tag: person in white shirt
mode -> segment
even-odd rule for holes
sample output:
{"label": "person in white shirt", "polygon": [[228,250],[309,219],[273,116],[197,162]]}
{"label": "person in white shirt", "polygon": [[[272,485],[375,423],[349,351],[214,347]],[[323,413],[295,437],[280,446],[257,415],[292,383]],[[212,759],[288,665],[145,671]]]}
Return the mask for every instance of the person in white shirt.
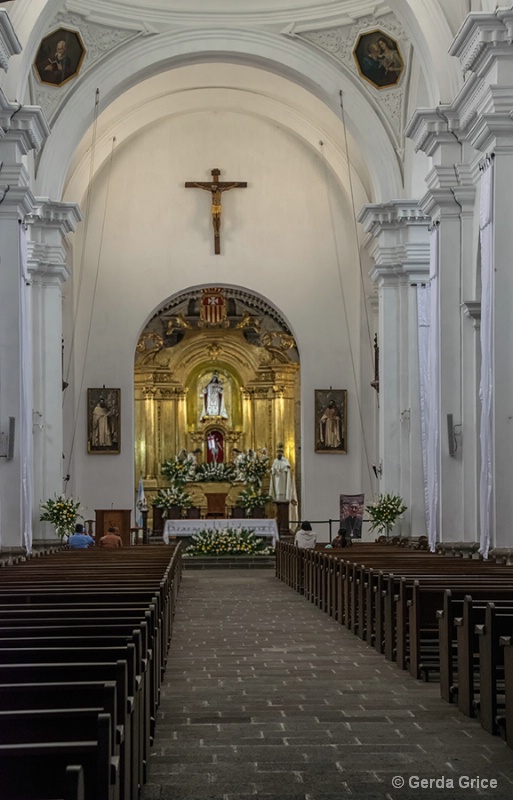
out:
{"label": "person in white shirt", "polygon": [[314,549],[317,539],[316,533],[312,531],[311,524],[307,521],[303,521],[300,528],[296,533],[295,538],[295,545],[300,548],[305,549]]}

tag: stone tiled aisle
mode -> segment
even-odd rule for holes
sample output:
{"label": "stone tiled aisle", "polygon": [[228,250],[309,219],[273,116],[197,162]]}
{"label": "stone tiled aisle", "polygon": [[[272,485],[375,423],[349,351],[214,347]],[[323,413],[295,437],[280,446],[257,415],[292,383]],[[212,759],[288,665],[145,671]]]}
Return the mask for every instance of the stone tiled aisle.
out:
{"label": "stone tiled aisle", "polygon": [[[400,800],[484,796],[505,800],[513,797],[513,754],[502,741],[485,733],[476,720],[469,720],[440,699],[438,686],[414,680],[279,581],[267,570],[229,570],[188,571],[184,574],[150,767],[150,781],[143,791],[141,800],[235,800],[251,796],[271,800],[336,800],[347,797]],[[417,788],[415,778],[444,780],[444,787]],[[477,788],[459,789],[460,776],[481,780]],[[499,787],[483,789],[482,778],[496,779]],[[397,789],[391,784],[394,777],[404,778],[405,787]]]}

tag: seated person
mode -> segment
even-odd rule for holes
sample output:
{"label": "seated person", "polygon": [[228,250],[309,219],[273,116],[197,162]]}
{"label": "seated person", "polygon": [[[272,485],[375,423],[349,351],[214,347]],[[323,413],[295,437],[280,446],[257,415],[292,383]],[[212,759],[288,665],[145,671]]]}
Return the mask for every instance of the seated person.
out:
{"label": "seated person", "polygon": [[352,546],[352,540],[348,536],[346,529],[341,528],[337,533],[336,537],[332,540],[332,548],[343,548]]}
{"label": "seated person", "polygon": [[94,541],[92,537],[85,533],[84,527],[81,523],[77,523],[75,527],[75,531],[69,538],[68,543],[68,547],[72,549],[86,549],[95,545]]}
{"label": "seated person", "polygon": [[296,533],[294,543],[298,547],[304,549],[314,549],[317,539],[316,533],[312,531],[311,524],[307,521],[303,521],[300,528]]}
{"label": "seated person", "polygon": [[108,533],[101,537],[99,544],[100,547],[108,549],[117,549],[122,547],[123,545],[121,537],[119,534],[119,530],[115,527],[111,526],[108,529]]}

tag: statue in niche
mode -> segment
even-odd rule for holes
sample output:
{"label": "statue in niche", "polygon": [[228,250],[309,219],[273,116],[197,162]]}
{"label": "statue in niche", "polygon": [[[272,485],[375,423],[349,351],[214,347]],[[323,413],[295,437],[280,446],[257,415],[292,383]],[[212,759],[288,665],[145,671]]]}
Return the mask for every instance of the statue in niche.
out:
{"label": "statue in niche", "polygon": [[224,400],[224,389],[217,372],[214,372],[208,384],[202,390],[202,412],[200,418],[200,422],[210,417],[215,417],[225,419],[229,419]]}

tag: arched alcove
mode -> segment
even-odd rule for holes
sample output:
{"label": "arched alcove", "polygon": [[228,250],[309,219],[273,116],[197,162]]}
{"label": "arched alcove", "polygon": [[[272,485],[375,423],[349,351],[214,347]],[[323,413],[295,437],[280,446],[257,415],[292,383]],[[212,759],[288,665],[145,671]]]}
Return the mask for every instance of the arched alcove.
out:
{"label": "arched alcove", "polygon": [[[248,450],[274,452],[282,442],[297,479],[300,480],[298,454],[300,447],[300,378],[299,355],[295,339],[284,317],[262,297],[243,289],[227,286],[194,288],[177,295],[158,309],[142,330],[136,350],[134,374],[135,475],[142,475],[150,502],[159,489],[169,485],[161,472],[162,463],[184,451],[195,452],[200,463],[232,462],[237,452]],[[214,438],[220,450],[215,456],[210,445]]]}

